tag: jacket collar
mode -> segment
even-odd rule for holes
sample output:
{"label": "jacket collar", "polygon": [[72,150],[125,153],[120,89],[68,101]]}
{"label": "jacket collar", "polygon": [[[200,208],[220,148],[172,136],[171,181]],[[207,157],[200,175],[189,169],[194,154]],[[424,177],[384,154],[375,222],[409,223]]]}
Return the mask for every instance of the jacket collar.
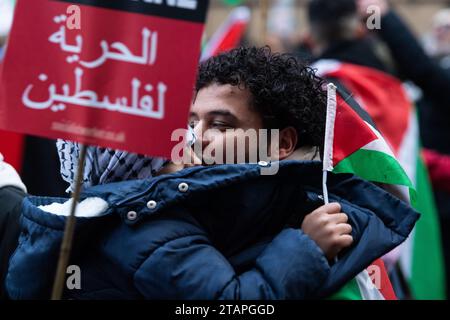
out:
{"label": "jacket collar", "polygon": [[[270,179],[284,183],[297,183],[308,189],[313,190],[316,194],[321,194],[322,176],[322,163],[318,161],[304,161],[286,160],[279,162],[279,172],[273,176],[261,176],[262,164],[251,164],[221,165],[206,167],[199,166],[186,169],[173,174],[164,175],[148,180],[128,181],[93,187],[85,190],[82,194],[82,198],[93,197],[100,197],[109,203],[110,209],[119,214],[126,223],[131,225],[138,223],[147,216],[157,214],[169,206],[181,203],[196,195],[201,195],[206,197],[209,191],[233,185],[237,187],[244,181],[261,179]],[[354,206],[371,210],[391,228],[406,236],[410,231],[410,222],[418,218],[417,214],[407,204],[371,183],[349,174],[330,174],[328,180],[329,192],[340,198],[348,200]],[[127,214],[131,211],[136,212],[136,217],[132,220],[128,219]],[[311,152],[302,151],[298,154],[311,155]]]}
{"label": "jacket collar", "polygon": [[306,161],[321,161],[319,149],[319,147],[313,147],[305,146],[299,148],[293,152],[293,154],[288,157],[287,160]]}

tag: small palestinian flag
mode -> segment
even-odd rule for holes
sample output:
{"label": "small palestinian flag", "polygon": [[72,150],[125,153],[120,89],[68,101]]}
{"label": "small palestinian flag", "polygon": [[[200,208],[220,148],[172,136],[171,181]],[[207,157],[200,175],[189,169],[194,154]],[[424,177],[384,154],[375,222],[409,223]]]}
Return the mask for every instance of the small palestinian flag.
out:
{"label": "small palestinian flag", "polygon": [[[352,98],[340,90],[341,94],[337,94],[335,86],[331,83],[328,87],[328,103],[323,167],[325,171],[336,173],[352,173],[367,180],[379,183],[392,185],[405,200],[415,196],[415,192],[409,178],[403,168],[393,154],[387,143],[375,127],[375,125],[370,117]],[[347,95],[347,99],[342,98]]]}
{"label": "small palestinian flag", "polygon": [[[381,183],[398,185],[408,188],[406,194],[409,198],[409,187],[413,192],[411,182],[401,166],[394,157],[387,144],[371,122],[370,118],[349,96],[337,94],[337,87],[333,84],[328,84],[327,116],[325,137],[323,166],[324,174],[324,193],[325,203],[328,203],[328,198],[326,184],[326,175],[328,171],[336,173],[352,173],[369,180]],[[343,287],[332,299],[380,300],[397,299],[384,266],[381,260],[377,260]],[[398,192],[406,192],[401,187]]]}

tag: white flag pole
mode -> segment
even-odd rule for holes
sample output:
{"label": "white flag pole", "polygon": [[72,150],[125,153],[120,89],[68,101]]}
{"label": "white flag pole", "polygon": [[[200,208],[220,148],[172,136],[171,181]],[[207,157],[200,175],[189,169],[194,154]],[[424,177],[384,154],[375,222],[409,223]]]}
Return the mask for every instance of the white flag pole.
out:
{"label": "white flag pole", "polygon": [[334,130],[337,104],[336,93],[337,87],[331,83],[327,85],[327,100],[326,123],[325,134],[324,147],[323,170],[322,184],[324,201],[325,205],[329,203],[328,193],[327,186],[327,172],[333,170],[333,150]]}
{"label": "white flag pole", "polygon": [[329,204],[328,192],[327,187],[327,170],[323,170],[322,184],[323,194],[324,204]]}

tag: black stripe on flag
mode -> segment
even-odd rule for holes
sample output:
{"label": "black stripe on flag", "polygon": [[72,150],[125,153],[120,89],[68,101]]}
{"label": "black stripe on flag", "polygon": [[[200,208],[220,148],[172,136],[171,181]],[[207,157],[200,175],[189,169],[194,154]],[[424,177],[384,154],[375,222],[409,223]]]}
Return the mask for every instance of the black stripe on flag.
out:
{"label": "black stripe on flag", "polygon": [[[73,4],[93,6],[116,10],[142,14],[188,21],[192,22],[205,23],[209,0],[52,0],[54,1],[65,2]],[[187,9],[191,5],[195,5],[196,9]]]}
{"label": "black stripe on flag", "polygon": [[379,131],[376,126],[373,120],[370,116],[357,102],[353,97],[351,94],[339,80],[335,78],[327,78],[327,82],[332,83],[337,87],[337,91],[342,98],[364,121],[368,123],[374,128],[378,131]]}

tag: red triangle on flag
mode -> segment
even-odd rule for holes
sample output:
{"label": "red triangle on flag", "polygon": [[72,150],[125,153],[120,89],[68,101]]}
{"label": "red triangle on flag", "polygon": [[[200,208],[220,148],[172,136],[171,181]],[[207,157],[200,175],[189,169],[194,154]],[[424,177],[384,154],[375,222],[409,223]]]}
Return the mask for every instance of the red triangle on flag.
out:
{"label": "red triangle on flag", "polygon": [[[369,276],[371,277],[372,281],[386,300],[397,300],[397,297],[394,291],[389,277],[385,267],[384,263],[381,258],[373,262],[371,266],[370,265],[368,269]],[[375,266],[375,270],[379,271],[371,274],[372,266]]]}
{"label": "red triangle on flag", "polygon": [[333,164],[336,165],[341,161],[360,149],[371,142],[378,139],[377,135],[372,130],[369,126],[357,113],[342,97],[341,95],[337,94],[336,100],[337,102],[335,123],[334,126],[333,155]]}

